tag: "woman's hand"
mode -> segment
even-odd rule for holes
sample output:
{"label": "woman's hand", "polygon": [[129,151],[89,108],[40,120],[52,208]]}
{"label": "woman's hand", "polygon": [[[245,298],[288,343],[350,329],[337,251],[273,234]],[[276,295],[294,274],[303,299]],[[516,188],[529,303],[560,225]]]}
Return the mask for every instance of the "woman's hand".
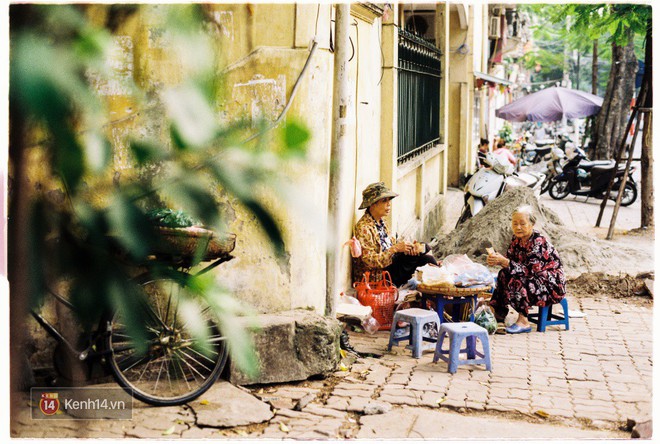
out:
{"label": "woman's hand", "polygon": [[509,260],[505,257],[499,253],[495,252],[491,253],[490,252],[487,258],[487,264],[491,266],[493,266],[508,267],[509,263]]}
{"label": "woman's hand", "polygon": [[415,248],[413,244],[402,241],[394,245],[392,248],[394,252],[406,254],[407,255],[411,255],[416,254],[415,252]]}
{"label": "woman's hand", "polygon": [[405,242],[401,241],[392,246],[392,250],[396,253],[403,253],[405,254],[407,250],[407,245]]}

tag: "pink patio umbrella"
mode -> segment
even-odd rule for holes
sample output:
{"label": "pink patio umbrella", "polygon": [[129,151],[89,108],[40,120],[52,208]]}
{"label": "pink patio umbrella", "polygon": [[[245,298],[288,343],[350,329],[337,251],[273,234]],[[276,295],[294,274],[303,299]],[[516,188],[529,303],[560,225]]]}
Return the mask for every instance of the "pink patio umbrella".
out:
{"label": "pink patio umbrella", "polygon": [[560,120],[565,117],[570,119],[594,115],[599,111],[603,103],[603,99],[595,95],[581,91],[560,87],[550,87],[518,99],[496,110],[496,116],[509,121],[518,122],[530,121],[535,122],[552,122]]}

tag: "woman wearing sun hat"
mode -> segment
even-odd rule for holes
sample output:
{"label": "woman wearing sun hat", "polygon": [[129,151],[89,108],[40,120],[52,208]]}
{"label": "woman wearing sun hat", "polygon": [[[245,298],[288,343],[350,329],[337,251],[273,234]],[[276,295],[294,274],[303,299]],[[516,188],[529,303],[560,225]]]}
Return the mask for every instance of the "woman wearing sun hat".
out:
{"label": "woman wearing sun hat", "polygon": [[429,245],[422,243],[409,243],[401,241],[397,242],[391,237],[384,219],[391,211],[391,200],[399,195],[387,188],[383,182],[369,184],[362,193],[363,199],[359,209],[366,209],[365,213],[355,225],[354,234],[359,241],[362,249],[362,256],[354,258],[353,269],[353,282],[362,280],[364,272],[370,272],[371,279],[379,281],[383,270],[387,270],[391,276],[393,282],[397,287],[407,282],[412,276],[417,267],[430,263],[437,265],[437,261],[430,252]]}

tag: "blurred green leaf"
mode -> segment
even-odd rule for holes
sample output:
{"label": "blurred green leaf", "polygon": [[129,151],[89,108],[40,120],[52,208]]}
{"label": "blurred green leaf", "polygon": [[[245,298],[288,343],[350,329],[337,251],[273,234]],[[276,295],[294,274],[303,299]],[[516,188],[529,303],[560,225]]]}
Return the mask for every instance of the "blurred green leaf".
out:
{"label": "blurred green leaf", "polygon": [[122,279],[113,279],[108,282],[106,287],[107,295],[107,299],[111,302],[113,310],[117,312],[127,331],[127,336],[133,338],[134,342],[132,345],[136,348],[138,354],[144,354],[148,351],[149,341],[148,327],[156,321],[149,316],[149,310],[146,302],[147,298],[142,287],[125,277]]}
{"label": "blurred green leaf", "polygon": [[192,337],[194,342],[193,348],[199,352],[206,356],[210,356],[212,352],[212,347],[209,339],[211,335],[211,330],[206,320],[202,315],[203,310],[198,302],[184,297],[179,303],[179,311],[186,329]]}
{"label": "blurred green leaf", "polygon": [[284,144],[286,148],[285,153],[286,155],[290,155],[298,157],[303,157],[306,152],[306,145],[310,138],[310,133],[305,127],[294,121],[288,121],[283,130],[284,134]]}
{"label": "blurred green leaf", "polygon": [[102,30],[88,26],[84,26],[81,30],[79,38],[74,41],[73,50],[78,57],[82,59],[88,59],[93,61],[105,55],[108,48],[111,44],[111,39],[110,34]]}
{"label": "blurred green leaf", "polygon": [[272,216],[262,204],[256,201],[247,201],[243,203],[258,220],[268,237],[276,253],[281,256],[285,253],[284,242],[281,232],[278,225]]}
{"label": "blurred green leaf", "polygon": [[178,139],[178,144],[179,148],[184,148],[189,146],[194,148],[203,146],[211,141],[217,132],[218,127],[216,117],[207,100],[198,88],[193,85],[185,85],[180,87],[171,89],[165,92],[164,96],[164,100],[168,114],[172,122],[172,126]]}
{"label": "blurred green leaf", "polygon": [[[213,291],[208,291],[203,294],[210,306],[214,308],[219,317],[221,327],[227,338],[231,358],[233,363],[243,372],[249,377],[253,378],[258,376],[260,371],[259,362],[255,352],[252,337],[246,328],[250,326],[245,323],[250,320],[250,317],[240,316],[242,307],[227,291],[218,287]],[[254,322],[252,328],[255,329]]]}
{"label": "blurred green leaf", "polygon": [[111,159],[111,146],[105,137],[99,132],[89,132],[85,133],[84,140],[85,152],[87,163],[93,173],[99,173],[104,170],[108,166]]}
{"label": "blurred green leaf", "polygon": [[138,165],[143,165],[152,162],[159,161],[165,157],[162,147],[153,142],[142,140],[133,140],[129,142],[129,147]]}
{"label": "blurred green leaf", "polygon": [[28,264],[30,268],[30,300],[29,302],[31,307],[37,307],[41,305],[47,288],[45,272],[46,268],[45,258],[43,254],[46,249],[44,243],[48,233],[47,214],[43,200],[39,199],[34,202],[31,208],[28,245]]}
{"label": "blurred green leaf", "polygon": [[132,201],[122,194],[116,194],[111,204],[108,209],[108,215],[111,229],[110,233],[127,251],[134,259],[144,259],[150,252],[157,239],[152,225],[147,218],[142,212]]}
{"label": "blurred green leaf", "polygon": [[221,219],[218,206],[212,194],[208,190],[207,181],[198,176],[188,176],[177,181],[166,184],[161,192],[175,203],[174,207],[179,208],[185,208],[187,213],[194,218],[201,220],[204,224],[211,227],[215,227],[221,225]]}

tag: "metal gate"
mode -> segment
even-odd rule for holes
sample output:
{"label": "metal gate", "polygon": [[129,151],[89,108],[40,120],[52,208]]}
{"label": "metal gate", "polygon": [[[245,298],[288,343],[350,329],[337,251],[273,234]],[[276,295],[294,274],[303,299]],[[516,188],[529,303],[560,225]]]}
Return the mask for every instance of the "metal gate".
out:
{"label": "metal gate", "polygon": [[398,54],[398,163],[402,163],[411,158],[427,150],[439,141],[440,111],[441,51],[436,46],[409,32],[399,29]]}

